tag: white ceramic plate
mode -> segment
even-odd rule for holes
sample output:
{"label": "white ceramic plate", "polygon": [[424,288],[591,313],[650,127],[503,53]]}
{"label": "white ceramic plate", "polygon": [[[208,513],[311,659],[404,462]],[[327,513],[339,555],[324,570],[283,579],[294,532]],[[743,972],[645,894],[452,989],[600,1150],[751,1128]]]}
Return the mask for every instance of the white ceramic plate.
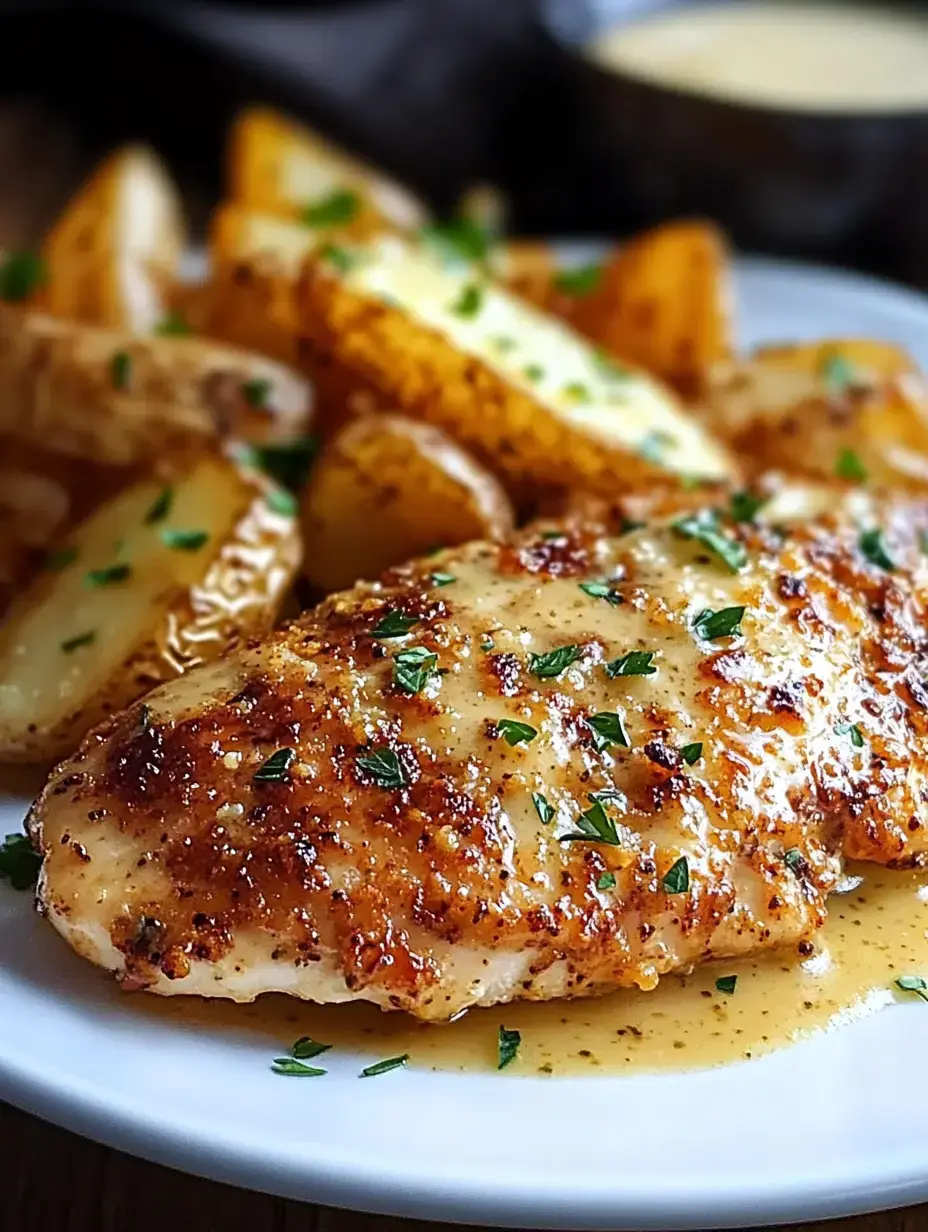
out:
{"label": "white ceramic plate", "polygon": [[[928,1009],[919,1002],[898,1006],[765,1058],[714,1070],[671,1075],[564,1079],[401,1071],[360,1083],[358,1056],[326,1054],[328,1077],[305,1082],[283,1080],[269,1072],[268,1036],[245,1021],[208,1032],[169,1016],[150,1013],[69,952],[31,911],[28,897],[0,888],[0,1097],[73,1130],[154,1160],[228,1182],[319,1202],[408,1216],[540,1227],[694,1227],[809,1219],[928,1200],[928,1102],[922,1096],[916,1068],[928,1042]],[[745,343],[840,335],[884,337],[904,344],[928,367],[928,300],[876,282],[803,266],[747,260],[739,268],[738,299]],[[0,797],[0,834],[19,827],[27,800]]]}

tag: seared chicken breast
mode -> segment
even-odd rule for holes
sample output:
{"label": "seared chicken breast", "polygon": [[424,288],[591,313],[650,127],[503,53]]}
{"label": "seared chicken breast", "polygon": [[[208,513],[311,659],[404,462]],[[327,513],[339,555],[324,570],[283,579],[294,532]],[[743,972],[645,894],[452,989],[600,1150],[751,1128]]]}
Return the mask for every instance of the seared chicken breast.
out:
{"label": "seared chicken breast", "polygon": [[867,500],[856,513],[783,529],[709,513],[671,516],[617,535],[592,522],[528,530],[505,545],[477,543],[412,563],[330,599],[279,634],[169,683],[95,731],[55,773],[33,809],[29,827],[45,858],[38,899],[49,919],[79,953],[116,973],[125,987],[246,999],[275,990],[318,1001],[364,1000],[440,1020],[482,1003],[586,995],[628,985],[648,989],[664,974],[777,946],[808,953],[847,855],[901,867],[922,861],[926,851],[926,560],[920,547],[928,506]]}

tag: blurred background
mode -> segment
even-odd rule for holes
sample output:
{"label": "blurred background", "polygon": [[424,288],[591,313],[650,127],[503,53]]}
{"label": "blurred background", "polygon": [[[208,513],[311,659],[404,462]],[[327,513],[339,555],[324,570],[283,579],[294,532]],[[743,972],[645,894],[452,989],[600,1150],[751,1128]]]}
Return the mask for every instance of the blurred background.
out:
{"label": "blurred background", "polygon": [[[869,5],[925,37],[925,54],[896,67],[888,57],[885,74],[907,88],[857,101],[845,83],[872,68],[867,36],[833,54],[830,39],[810,34],[814,57],[784,72],[784,97],[763,100],[644,77],[596,62],[589,49],[605,29],[662,15],[693,22],[703,4],[652,0],[354,0],[276,4],[154,0],[103,4],[0,0],[0,248],[36,244],[79,180],[106,151],[130,138],[148,140],[165,156],[181,183],[195,229],[221,194],[224,132],[236,111],[249,102],[268,102],[312,123],[408,182],[444,211],[476,180],[498,184],[511,202],[510,229],[525,234],[619,236],[674,215],[705,213],[725,225],[741,247],[872,270],[924,288],[928,283],[928,16],[923,3]],[[834,69],[834,55],[843,56],[844,93],[829,100],[789,97],[789,82]],[[863,11],[838,3],[838,20],[850,30]]]}

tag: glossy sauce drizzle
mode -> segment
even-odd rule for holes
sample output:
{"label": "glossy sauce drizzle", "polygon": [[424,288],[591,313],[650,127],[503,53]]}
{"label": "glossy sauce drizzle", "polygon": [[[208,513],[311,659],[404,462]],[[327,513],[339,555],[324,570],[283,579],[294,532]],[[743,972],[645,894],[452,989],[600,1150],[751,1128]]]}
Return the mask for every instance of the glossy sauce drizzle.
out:
{"label": "glossy sauce drizzle", "polygon": [[[375,1058],[409,1052],[411,1064],[423,1068],[466,1071],[494,1069],[498,1025],[522,1032],[519,1060],[507,1072],[584,1075],[710,1066],[755,1057],[817,1031],[833,1029],[908,996],[895,990],[894,980],[903,974],[928,974],[928,873],[896,873],[862,865],[850,868],[841,893],[832,896],[829,917],[812,956],[799,963],[792,953],[702,968],[690,976],[665,978],[655,992],[623,992],[591,1000],[514,1005],[474,1011],[448,1026],[419,1024],[402,1014],[389,1015],[364,1005],[319,1007],[269,995],[249,1005],[138,997],[140,1008],[215,1030],[231,1025],[266,1031],[270,1051],[303,1035]],[[718,991],[716,980],[737,975],[734,994]]]}

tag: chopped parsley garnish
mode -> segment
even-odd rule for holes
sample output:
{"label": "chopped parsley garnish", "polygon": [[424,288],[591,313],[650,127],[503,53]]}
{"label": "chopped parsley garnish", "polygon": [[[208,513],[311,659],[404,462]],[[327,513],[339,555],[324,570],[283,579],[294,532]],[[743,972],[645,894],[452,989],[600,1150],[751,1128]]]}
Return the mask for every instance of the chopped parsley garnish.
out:
{"label": "chopped parsley garnish", "polygon": [[455,576],[445,572],[436,571],[429,575],[433,585],[440,588],[454,583],[458,580]]}
{"label": "chopped parsley garnish", "polygon": [[534,364],[530,364],[524,368],[523,373],[526,379],[532,382],[536,382],[542,379],[544,375],[544,370],[540,365]]}
{"label": "chopped parsley garnish", "polygon": [[398,789],[409,785],[408,772],[395,751],[389,747],[384,746],[372,749],[370,753],[357,755],[356,765],[375,785],[385,789]]}
{"label": "chopped parsley garnish", "polygon": [[90,587],[102,587],[117,584],[128,579],[131,574],[131,566],[126,563],[119,563],[107,567],[88,571],[85,575],[85,584]]}
{"label": "chopped parsley garnish", "polygon": [[521,1044],[521,1033],[517,1030],[508,1030],[501,1025],[498,1032],[498,1062],[497,1069],[502,1070],[516,1058]]}
{"label": "chopped parsley garnish", "polygon": [[263,783],[279,783],[288,781],[290,768],[296,757],[296,751],[290,747],[283,747],[274,752],[253,775],[253,781]]}
{"label": "chopped parsley garnish", "polygon": [[77,559],[78,552],[76,547],[71,546],[56,550],[48,554],[43,563],[43,569],[52,572],[59,572]]}
{"label": "chopped parsley garnish", "polygon": [[43,258],[35,252],[21,251],[8,254],[0,260],[0,300],[7,302],[24,302],[47,281],[47,268]]}
{"label": "chopped parsley garnish", "polygon": [[589,596],[595,599],[604,599],[612,605],[616,606],[622,603],[623,599],[608,581],[579,582],[579,589]]}
{"label": "chopped parsley garnish", "polygon": [[902,991],[913,992],[924,1000],[928,1002],[928,982],[923,978],[919,976],[907,976],[898,977],[895,981],[896,986]]}
{"label": "chopped parsley garnish", "polygon": [[390,639],[405,636],[418,621],[418,617],[406,615],[396,609],[391,609],[378,623],[372,631],[370,636],[380,639]]}
{"label": "chopped parsley garnish", "polygon": [[591,401],[591,394],[589,388],[580,382],[571,382],[564,387],[563,392],[564,396],[570,398],[573,402],[585,403]]}
{"label": "chopped parsley garnish", "polygon": [[707,608],[697,616],[693,623],[693,628],[699,637],[707,641],[714,641],[725,637],[736,636],[741,633],[740,624],[746,610],[744,606],[735,606],[715,611]]}
{"label": "chopped parsley garnish", "polygon": [[173,505],[174,491],[170,485],[166,485],[161,490],[144,516],[144,524],[152,525],[164,520]]}
{"label": "chopped parsley garnish", "polygon": [[7,880],[14,890],[23,891],[31,888],[36,884],[42,861],[26,834],[14,833],[6,836],[0,846],[0,880]]}
{"label": "chopped parsley garnish", "polygon": [[305,436],[282,442],[248,446],[245,459],[287,489],[297,491],[305,485],[312,463],[318,451],[318,442],[315,437]]}
{"label": "chopped parsley garnish", "polygon": [[608,871],[601,874],[596,883],[596,888],[602,890],[613,889],[616,885],[616,878],[614,873]]}
{"label": "chopped parsley garnish", "polygon": [[127,389],[130,381],[132,364],[131,357],[126,351],[118,351],[112,357],[110,363],[110,373],[114,388],[121,390]]}
{"label": "chopped parsley garnish", "polygon": [[799,874],[806,868],[806,859],[800,850],[796,848],[790,848],[784,854],[783,859],[786,866],[793,872]]}
{"label": "chopped parsley garnish", "polygon": [[244,382],[241,386],[242,395],[248,404],[257,409],[267,409],[273,382],[266,378],[255,378]]}
{"label": "chopped parsley garnish", "polygon": [[600,286],[603,272],[602,266],[598,264],[592,264],[581,267],[562,271],[554,278],[554,285],[557,290],[573,296],[584,296],[590,294]]}
{"label": "chopped parsley garnish", "polygon": [[659,430],[648,432],[638,445],[637,454],[644,460],[655,465],[662,465],[666,449],[676,445],[677,441],[671,434]]}
{"label": "chopped parsley garnish", "polygon": [[858,748],[862,748],[865,742],[863,734],[859,726],[855,723],[841,723],[834,726],[834,730],[837,735],[850,735],[852,745]]}
{"label": "chopped parsley garnish", "polygon": [[291,1056],[296,1059],[301,1060],[311,1059],[329,1050],[333,1045],[318,1042],[307,1036],[297,1039],[290,1049]]}
{"label": "chopped parsley garnish", "polygon": [[395,686],[410,694],[416,694],[420,692],[436,672],[438,653],[427,650],[425,647],[415,646],[397,653],[394,657],[393,675],[392,679]]}
{"label": "chopped parsley garnish", "polygon": [[894,570],[896,566],[894,561],[887,550],[881,529],[874,528],[869,530],[862,532],[859,538],[859,546],[862,553],[867,560],[876,567],[889,571]]}
{"label": "chopped parsley garnish", "polygon": [[644,676],[657,673],[657,669],[652,663],[654,652],[646,651],[632,651],[605,664],[606,674],[611,678],[627,676]]}
{"label": "chopped parsley garnish", "polygon": [[209,533],[205,530],[183,530],[166,528],[161,531],[160,537],[163,544],[170,549],[191,552],[197,551],[205,545],[209,538]]}
{"label": "chopped parsley garnish", "polygon": [[96,639],[96,630],[90,630],[61,642],[60,649],[65,653],[70,653],[79,648],[93,644]]}
{"label": "chopped parsley garnish", "polygon": [[403,1054],[401,1055],[384,1059],[366,1067],[361,1071],[361,1077],[375,1077],[399,1068],[405,1067],[409,1059],[409,1054]]}
{"label": "chopped parsley garnish", "polygon": [[702,742],[694,742],[683,746],[680,750],[680,754],[685,763],[691,766],[701,759],[702,755],[703,746]]}
{"label": "chopped parsley garnish", "polygon": [[300,1061],[291,1057],[279,1057],[274,1060],[271,1071],[282,1076],[307,1077],[315,1077],[325,1075],[327,1071],[320,1068],[305,1065]]}
{"label": "chopped parsley garnish", "polygon": [[728,995],[733,995],[735,991],[737,983],[737,975],[730,975],[718,978],[715,982],[715,987],[718,992]]}
{"label": "chopped parsley garnish", "polygon": [[462,215],[441,223],[432,224],[423,228],[420,234],[424,244],[432,249],[441,262],[455,264],[480,264],[486,261],[492,247],[493,233],[472,218]]}
{"label": "chopped parsley garnish", "polygon": [[869,472],[857,453],[849,448],[843,448],[839,454],[835,464],[835,474],[838,478],[854,482],[864,482],[869,478]]}
{"label": "chopped parsley garnish", "polygon": [[532,792],[532,801],[536,812],[542,824],[549,824],[555,815],[555,810],[543,794],[536,792]]}
{"label": "chopped parsley garnish", "polygon": [[477,283],[469,283],[463,287],[458,298],[451,306],[451,311],[464,318],[473,318],[477,316],[482,306],[484,294],[482,289]]}
{"label": "chopped parsley garnish", "polygon": [[320,250],[320,257],[329,263],[342,274],[348,274],[355,263],[355,255],[342,246],[328,243]]}
{"label": "chopped parsley garnish", "polygon": [[758,495],[746,490],[741,490],[733,494],[730,501],[730,514],[733,521],[737,523],[753,523],[757,514],[763,506],[769,502],[770,497]]}
{"label": "chopped parsley garnish", "polygon": [[569,644],[541,654],[529,654],[529,666],[531,673],[540,679],[557,678],[572,664],[582,656],[582,647],[576,644]]}
{"label": "chopped parsley garnish", "polygon": [[665,891],[670,894],[685,893],[689,888],[690,883],[688,862],[686,856],[681,856],[671,866],[663,877],[662,884]]}
{"label": "chopped parsley garnish", "polygon": [[193,332],[185,319],[175,311],[171,311],[154,328],[155,336],[168,337],[188,336]]}
{"label": "chopped parsley garnish", "polygon": [[316,228],[334,227],[348,224],[356,218],[361,208],[361,202],[357,193],[349,189],[337,188],[327,195],[304,206],[301,212],[300,219],[305,226]]}
{"label": "chopped parsley garnish", "polygon": [[588,809],[577,818],[577,829],[561,836],[561,842],[592,841],[614,846],[621,846],[621,840],[614,822],[609,816],[600,800],[595,800]]}
{"label": "chopped parsley garnish", "polygon": [[591,732],[595,749],[600,751],[615,744],[624,747],[630,747],[630,743],[621,718],[617,713],[609,712],[603,712],[593,715],[587,716],[584,721]]}
{"label": "chopped parsley garnish", "polygon": [[819,374],[826,387],[827,392],[831,395],[838,396],[844,393],[855,381],[855,372],[849,361],[837,352],[832,352],[825,357],[821,364]]}
{"label": "chopped parsley garnish", "polygon": [[502,353],[505,354],[513,350],[517,345],[516,340],[510,337],[504,336],[499,336],[493,339],[494,346]]}
{"label": "chopped parsley garnish", "polygon": [[515,746],[522,743],[528,743],[535,739],[538,733],[536,729],[527,724],[518,721],[505,719],[496,720],[494,725],[499,736],[503,737],[510,746]]}
{"label": "chopped parsley garnish", "polygon": [[733,574],[738,572],[747,562],[747,554],[743,545],[726,534],[719,526],[715,513],[710,510],[705,510],[695,515],[685,517],[673,523],[673,528],[676,533],[687,539],[696,540],[717,556]]}
{"label": "chopped parsley garnish", "polygon": [[265,495],[265,503],[270,510],[278,515],[293,517],[298,513],[299,503],[294,493],[287,489],[281,488],[275,488],[268,491]]}

